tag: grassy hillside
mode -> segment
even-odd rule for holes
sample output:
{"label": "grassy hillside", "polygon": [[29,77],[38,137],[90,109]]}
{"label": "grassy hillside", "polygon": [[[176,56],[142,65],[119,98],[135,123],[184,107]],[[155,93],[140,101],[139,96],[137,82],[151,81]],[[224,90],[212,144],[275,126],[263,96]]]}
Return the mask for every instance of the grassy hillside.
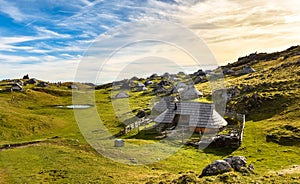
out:
{"label": "grassy hillside", "polygon": [[[60,108],[56,107],[72,104],[72,91],[66,87],[70,84],[58,85],[52,84],[44,88],[28,84],[22,92],[0,92],[0,183],[173,183],[300,183],[300,168],[294,165],[300,165],[300,140],[299,86],[300,72],[300,47],[293,47],[285,51],[269,54],[254,54],[241,58],[236,62],[223,67],[223,71],[230,69],[235,73],[225,74],[227,88],[237,88],[240,92],[227,102],[227,108],[247,115],[244,139],[241,147],[236,150],[226,150],[218,151],[210,149],[199,150],[192,147],[184,146],[175,154],[167,159],[148,165],[126,165],[111,160],[100,155],[86,143],[79,130],[72,109]],[[95,92],[95,104],[102,121],[112,134],[116,134],[126,126],[119,120],[113,108],[111,96],[118,92],[111,89],[111,85],[97,86]],[[245,172],[232,172],[210,177],[198,178],[203,168],[212,161],[235,155],[241,155],[246,157],[248,162],[254,164],[255,169],[254,174]],[[154,97],[164,95],[151,92],[153,88],[150,86],[148,92],[129,91],[129,105],[134,115],[141,109],[148,111]],[[140,144],[154,143],[147,137],[134,131],[126,137],[125,142]],[[204,80],[195,86],[204,94],[203,99],[208,100],[212,97],[208,81]],[[256,72],[245,74],[240,74],[245,66],[251,66]],[[120,112],[126,120],[132,118],[131,112],[126,112],[121,107]],[[4,88],[9,82],[3,80],[0,84]],[[159,82],[161,78],[156,78],[153,82]],[[83,112],[89,112],[89,109],[82,109]]]}

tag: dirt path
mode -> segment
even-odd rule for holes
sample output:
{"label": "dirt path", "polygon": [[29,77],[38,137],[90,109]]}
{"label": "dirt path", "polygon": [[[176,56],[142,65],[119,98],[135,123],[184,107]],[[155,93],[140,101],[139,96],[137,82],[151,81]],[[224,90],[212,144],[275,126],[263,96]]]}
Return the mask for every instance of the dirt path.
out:
{"label": "dirt path", "polygon": [[17,148],[21,148],[29,146],[38,144],[46,141],[31,141],[29,142],[20,143],[10,144],[5,144],[0,147],[0,151],[4,150]]}
{"label": "dirt path", "polygon": [[278,172],[285,174],[293,174],[300,173],[300,166],[299,165],[295,165],[290,168],[281,170]]}
{"label": "dirt path", "polygon": [[300,165],[294,165],[289,168],[284,169],[276,171],[273,171],[269,173],[281,175],[288,174],[299,174],[300,172]]}
{"label": "dirt path", "polygon": [[50,141],[48,140],[56,139],[59,137],[53,137],[51,138],[39,140],[35,140],[27,142],[16,143],[8,144],[0,145],[0,151],[10,149],[19,148],[23,148],[25,147],[38,145],[42,143],[46,143]]}

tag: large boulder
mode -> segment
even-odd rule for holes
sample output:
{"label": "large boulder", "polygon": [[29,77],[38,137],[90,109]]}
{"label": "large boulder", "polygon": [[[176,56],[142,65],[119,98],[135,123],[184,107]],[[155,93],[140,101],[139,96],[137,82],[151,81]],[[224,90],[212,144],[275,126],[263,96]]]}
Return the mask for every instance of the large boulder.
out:
{"label": "large boulder", "polygon": [[153,80],[154,79],[158,77],[159,76],[155,73],[153,74],[149,77],[149,78]]}
{"label": "large boulder", "polygon": [[200,177],[207,176],[215,175],[220,174],[231,171],[232,169],[231,165],[227,162],[224,160],[217,160],[215,161],[211,164],[210,164],[204,168],[201,175],[200,176]]}
{"label": "large boulder", "polygon": [[149,86],[149,85],[153,84],[153,81],[149,80],[147,80],[144,84],[145,86]]}
{"label": "large boulder", "polygon": [[225,158],[224,160],[229,163],[232,168],[237,171],[240,171],[242,167],[246,167],[247,161],[246,163],[246,158],[243,156],[234,156],[230,158]]}
{"label": "large boulder", "polygon": [[227,90],[227,99],[228,101],[232,99],[233,98],[237,97],[241,93],[237,86],[233,86],[235,87],[229,88]]}
{"label": "large boulder", "polygon": [[198,76],[193,80],[194,84],[197,84],[202,82],[206,82],[207,80],[208,79],[204,76]]}
{"label": "large boulder", "polygon": [[253,173],[254,167],[251,163],[247,168],[247,164],[246,159],[244,156],[232,156],[234,157],[230,157],[223,159],[225,160],[217,160],[207,166],[203,169],[202,173],[199,177],[215,175],[220,174],[231,171],[236,171],[241,172]]}

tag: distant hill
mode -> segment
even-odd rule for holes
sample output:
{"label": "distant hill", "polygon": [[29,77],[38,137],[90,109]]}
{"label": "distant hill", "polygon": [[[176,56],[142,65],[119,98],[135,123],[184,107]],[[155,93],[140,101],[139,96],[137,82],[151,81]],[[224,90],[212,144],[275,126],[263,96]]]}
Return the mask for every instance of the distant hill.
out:
{"label": "distant hill", "polygon": [[[56,183],[120,183],[181,183],[293,183],[300,178],[299,167],[294,165],[299,165],[300,129],[300,46],[294,46],[284,51],[271,53],[254,53],[244,57],[238,58],[236,62],[227,64],[213,71],[206,71],[196,68],[194,73],[188,74],[181,72],[174,74],[166,73],[161,76],[154,74],[146,78],[132,78],[96,86],[92,84],[71,83],[50,83],[38,80],[22,79],[11,79],[0,81],[0,183]],[[212,92],[210,80],[215,73],[223,73],[226,86],[227,111],[240,113],[246,115],[246,122],[243,143],[237,150],[220,152],[211,150],[200,150],[193,147],[185,146],[169,158],[146,166],[121,164],[98,154],[86,141],[79,128],[72,109],[64,108],[72,103],[72,90],[77,91],[83,90],[89,94],[90,100],[83,99],[83,103],[93,104],[106,128],[114,135],[125,129],[125,124],[135,120],[140,112],[150,114],[153,103],[162,97],[168,95],[180,97],[180,93],[184,92],[186,85],[197,89],[201,97],[193,100],[211,103],[214,95],[218,95],[218,92]],[[237,172],[230,172],[215,176],[199,178],[202,169],[209,163],[234,155],[241,155],[246,157],[248,163],[254,164],[256,174]],[[138,145],[151,144],[158,140],[149,139],[154,132],[145,132],[136,130],[122,137],[126,142]],[[115,108],[111,102],[128,103],[131,109]],[[115,98],[122,91],[126,92],[125,97],[120,99]],[[90,131],[93,135],[97,136],[100,129]],[[116,110],[121,115],[123,119],[116,117]]]}
{"label": "distant hill", "polygon": [[[268,135],[267,139],[287,145],[295,144],[300,145],[300,126],[299,119],[300,111],[299,112],[300,103],[300,46],[293,46],[284,51],[271,53],[254,53],[244,57],[239,58],[236,62],[221,67],[226,78],[226,82],[228,87],[227,92],[229,96],[226,109],[246,114],[248,119],[255,121],[264,120],[276,121],[280,120],[279,124],[271,124],[267,131]],[[248,69],[249,71],[244,71]]]}

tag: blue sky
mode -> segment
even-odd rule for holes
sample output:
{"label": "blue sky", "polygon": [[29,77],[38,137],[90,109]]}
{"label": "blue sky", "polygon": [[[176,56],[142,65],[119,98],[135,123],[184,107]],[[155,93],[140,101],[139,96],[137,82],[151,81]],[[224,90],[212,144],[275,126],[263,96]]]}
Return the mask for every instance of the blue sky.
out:
{"label": "blue sky", "polygon": [[[73,81],[76,73],[78,64],[83,60],[87,60],[90,52],[96,43],[102,43],[102,37],[108,34],[113,34],[113,30],[125,24],[144,21],[169,21],[182,26],[201,38],[214,55],[219,65],[234,61],[239,57],[257,51],[269,52],[286,49],[290,46],[299,44],[300,38],[299,34],[300,20],[300,14],[298,10],[300,4],[299,0],[273,1],[254,0],[250,1],[228,0],[134,0],[77,0],[73,1],[35,0],[20,0],[16,1],[0,0],[0,78],[19,78],[28,73],[34,77],[51,81]],[[139,52],[144,53],[151,49],[152,55],[156,47],[157,51],[165,51],[161,56],[162,62],[166,61],[166,57],[175,55],[181,60],[180,67],[194,67],[184,56],[177,55],[178,50],[170,48],[163,43],[154,47],[149,45]],[[186,37],[180,29],[172,31],[163,28],[164,24],[156,25],[163,36]],[[135,38],[143,38],[139,33],[151,28],[152,24],[148,24],[142,29],[130,28],[133,33],[130,37],[131,41],[135,39],[134,35],[140,35]],[[127,34],[118,35],[107,44],[108,50],[100,52],[107,54],[114,49],[113,45]],[[140,47],[133,47],[121,58],[114,58],[120,62],[136,54]],[[159,65],[143,73],[159,71]],[[133,60],[142,61],[140,57],[149,58],[149,55],[140,55]],[[143,68],[151,68],[151,65],[144,65]],[[116,66],[106,68],[108,71]],[[113,73],[109,75],[117,75]]]}

